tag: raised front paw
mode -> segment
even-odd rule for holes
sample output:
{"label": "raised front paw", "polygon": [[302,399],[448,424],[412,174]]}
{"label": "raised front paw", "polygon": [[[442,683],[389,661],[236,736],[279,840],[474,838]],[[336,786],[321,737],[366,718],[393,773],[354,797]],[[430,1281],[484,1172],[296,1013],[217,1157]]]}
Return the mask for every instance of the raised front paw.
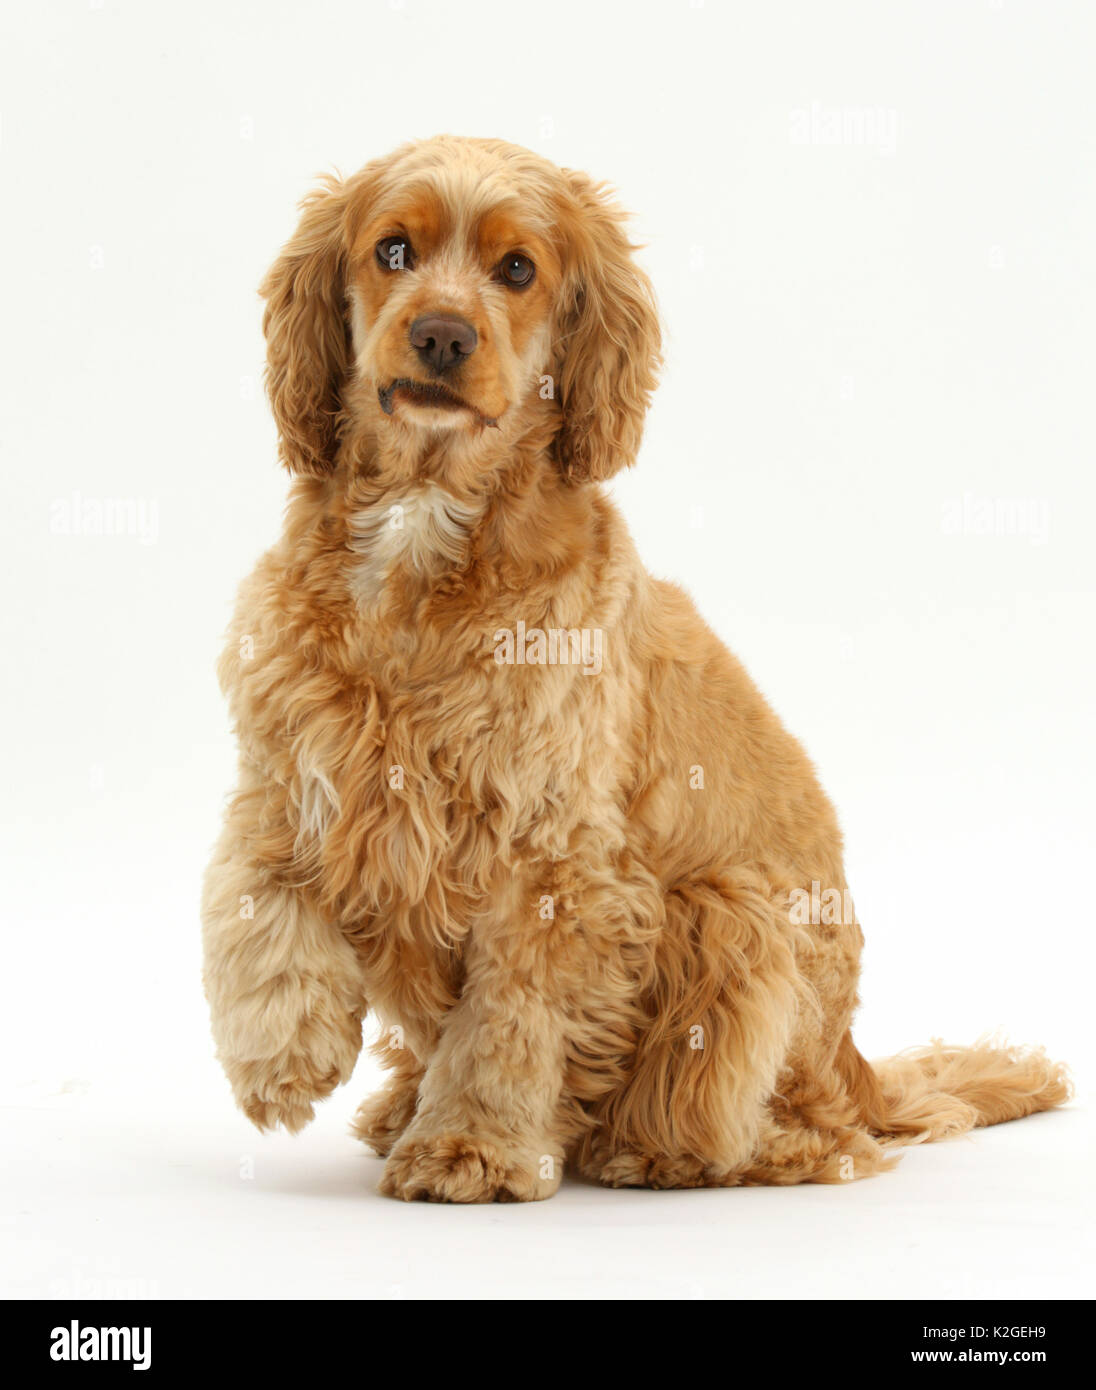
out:
{"label": "raised front paw", "polygon": [[297,1059],[297,1065],[288,1067],[284,1064],[273,1066],[268,1060],[229,1064],[227,1069],[232,1080],[237,1103],[248,1118],[260,1131],[271,1130],[281,1125],[292,1134],[301,1131],[314,1117],[313,1102],[323,1099],[347,1078],[334,1068],[321,1074],[312,1070],[306,1059]]}
{"label": "raised front paw", "polygon": [[422,1200],[437,1202],[471,1203],[532,1201],[545,1199],[555,1193],[561,1178],[562,1160],[552,1155],[516,1154],[488,1141],[456,1134],[441,1134],[424,1137],[406,1136],[389,1155],[379,1187],[380,1193],[407,1201]]}
{"label": "raised front paw", "polygon": [[361,1045],[360,1020],[348,1018],[336,1029],[328,1028],[320,1038],[313,1029],[306,1031],[299,1040],[273,1056],[260,1058],[221,1057],[238,1105],[259,1130],[270,1130],[280,1125],[295,1134],[314,1118],[313,1103],[326,1097],[352,1074]]}

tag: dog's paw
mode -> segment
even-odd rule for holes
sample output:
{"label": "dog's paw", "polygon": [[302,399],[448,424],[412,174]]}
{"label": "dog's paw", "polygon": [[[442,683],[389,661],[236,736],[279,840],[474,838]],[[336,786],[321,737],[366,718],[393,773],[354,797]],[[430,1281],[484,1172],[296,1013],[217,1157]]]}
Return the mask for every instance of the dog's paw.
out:
{"label": "dog's paw", "polygon": [[412,1120],[417,1100],[417,1085],[402,1080],[390,1083],[387,1088],[362,1102],[352,1122],[352,1132],[382,1158],[387,1157],[394,1145]]}
{"label": "dog's paw", "polygon": [[405,1138],[396,1145],[387,1161],[379,1188],[380,1193],[407,1201],[420,1200],[459,1203],[515,1202],[543,1200],[554,1193],[560,1182],[562,1161],[549,1155],[518,1157],[489,1142],[454,1134],[442,1134],[434,1136]]}
{"label": "dog's paw", "polygon": [[270,1088],[265,1094],[254,1093],[238,1096],[238,1103],[246,1116],[260,1131],[274,1130],[280,1125],[290,1133],[299,1133],[314,1117],[314,1100],[320,1099],[334,1088],[335,1082],[325,1090],[317,1091],[310,1086],[303,1089],[295,1082]]}
{"label": "dog's paw", "polygon": [[655,1189],[695,1188],[722,1184],[700,1159],[689,1156],[668,1156],[627,1150],[614,1154],[593,1175],[602,1184],[611,1187],[643,1187]]}
{"label": "dog's paw", "polygon": [[225,1068],[231,1082],[237,1103],[246,1116],[260,1131],[271,1130],[280,1125],[291,1133],[297,1133],[314,1118],[314,1102],[324,1099],[350,1077],[358,1051],[350,1043],[338,1050],[324,1049],[316,1056],[290,1048],[273,1058],[255,1059],[225,1059]]}

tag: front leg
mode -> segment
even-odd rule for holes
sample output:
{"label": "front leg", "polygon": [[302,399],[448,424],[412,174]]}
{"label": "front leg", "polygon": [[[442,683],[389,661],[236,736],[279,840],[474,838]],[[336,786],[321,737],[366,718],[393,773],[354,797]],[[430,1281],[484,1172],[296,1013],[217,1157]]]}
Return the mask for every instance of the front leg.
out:
{"label": "front leg", "polygon": [[[559,868],[533,892],[521,893],[516,886],[499,895],[499,919],[476,922],[466,949],[466,973],[460,999],[445,1017],[418,1091],[418,1106],[409,1125],[390,1152],[380,1186],[381,1193],[403,1199],[468,1203],[541,1200],[554,1194],[562,1178],[564,1156],[586,1124],[584,1106],[620,1080],[622,1062],[635,1038],[637,981],[648,955],[646,943],[660,902],[644,876],[629,899],[620,868],[609,867],[581,876],[572,868]],[[554,904],[553,916],[543,917],[545,902]]]}
{"label": "front leg", "polygon": [[354,950],[334,925],[325,920],[302,890],[286,885],[283,865],[258,850],[257,816],[266,796],[244,790],[235,799],[205,878],[202,907],[205,987],[218,1057],[231,1083],[237,1104],[260,1130],[280,1124],[295,1133],[313,1118],[313,1104],[349,1078],[361,1047],[361,1022],[365,1007],[361,973]]}
{"label": "front leg", "polygon": [[439,1042],[419,1086],[417,1112],[389,1154],[379,1191],[398,1198],[470,1203],[539,1200],[554,1194],[562,1174],[565,1139],[556,1120],[563,1084],[566,1019],[544,976],[540,951],[512,930],[474,944],[462,996],[445,1020]]}

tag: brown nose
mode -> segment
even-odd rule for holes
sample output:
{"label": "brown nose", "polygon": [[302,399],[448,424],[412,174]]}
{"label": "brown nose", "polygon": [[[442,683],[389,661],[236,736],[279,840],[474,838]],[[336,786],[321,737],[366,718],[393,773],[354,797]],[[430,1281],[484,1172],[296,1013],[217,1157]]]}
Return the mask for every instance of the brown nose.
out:
{"label": "brown nose", "polygon": [[463,319],[453,316],[427,315],[414,320],[409,331],[410,341],[424,362],[434,373],[441,375],[451,370],[473,352],[477,346],[478,336],[474,327]]}

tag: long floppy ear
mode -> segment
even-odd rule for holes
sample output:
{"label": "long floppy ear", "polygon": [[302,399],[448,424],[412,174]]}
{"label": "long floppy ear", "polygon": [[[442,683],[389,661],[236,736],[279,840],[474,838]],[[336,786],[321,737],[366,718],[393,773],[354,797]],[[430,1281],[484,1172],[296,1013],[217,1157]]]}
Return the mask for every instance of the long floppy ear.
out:
{"label": "long floppy ear", "polygon": [[634,462],[641,438],[645,416],[661,362],[661,333],[651,284],[632,257],[633,247],[623,231],[624,213],[610,202],[609,190],[579,172],[563,170],[570,192],[560,222],[565,237],[563,281],[557,330],[561,424],[556,440],[556,457],[566,477],[573,480],[602,480]]}
{"label": "long floppy ear", "polygon": [[279,455],[289,471],[322,476],[334,470],[342,387],[351,363],[350,329],[346,309],[347,191],[337,179],[327,178],[322,187],[304,199],[299,227],[259,287],[266,302],[263,327],[267,340],[267,388],[279,433]]}

